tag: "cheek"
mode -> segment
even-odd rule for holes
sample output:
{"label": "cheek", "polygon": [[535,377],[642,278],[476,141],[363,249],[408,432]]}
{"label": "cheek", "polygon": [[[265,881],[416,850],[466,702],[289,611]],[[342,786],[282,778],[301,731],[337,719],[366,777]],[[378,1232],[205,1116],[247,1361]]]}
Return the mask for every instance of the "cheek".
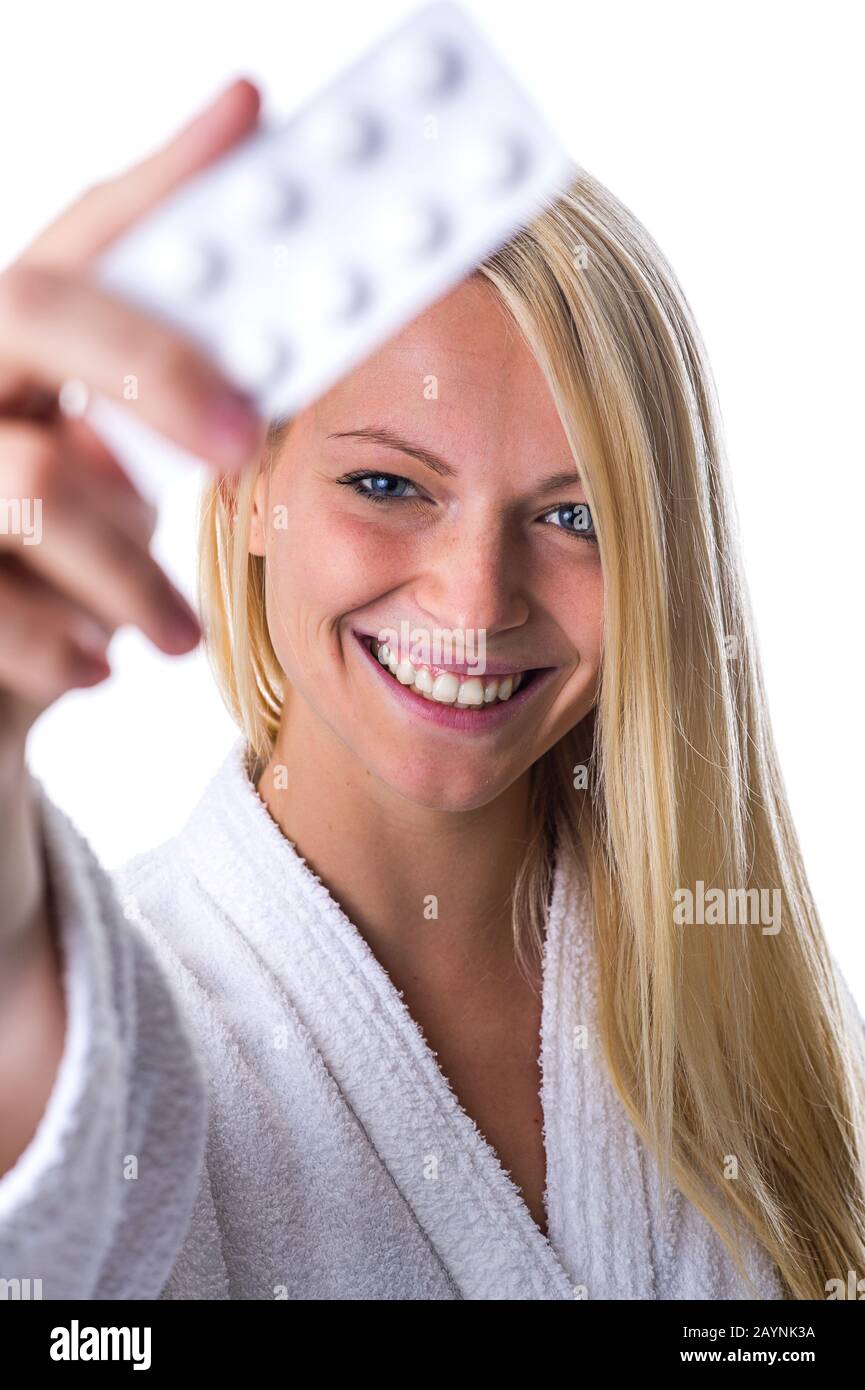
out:
{"label": "cheek", "polygon": [[604,619],[604,584],[599,561],[596,556],[585,562],[577,576],[572,572],[557,590],[550,611],[560,630],[564,633],[575,656],[575,667],[562,690],[556,714],[568,725],[583,718],[595,700],[602,659]]}
{"label": "cheek", "polygon": [[543,593],[540,597],[545,611],[568,640],[575,652],[579,653],[581,663],[597,665],[600,655],[603,631],[604,601],[604,579],[597,550],[586,547],[585,551],[565,564],[556,563],[544,569],[542,580]]}
{"label": "cheek", "polygon": [[286,513],[284,530],[272,525],[267,547],[268,580],[274,589],[308,612],[335,619],[361,607],[404,583],[410,572],[411,546],[401,543],[393,528],[335,511],[328,513],[316,512],[314,525],[309,525],[301,508],[294,515]]}
{"label": "cheek", "polygon": [[603,638],[604,612],[604,589],[599,567],[598,571],[582,588],[575,602],[574,616],[572,620],[575,645],[580,654],[581,662],[594,669],[599,668]]}

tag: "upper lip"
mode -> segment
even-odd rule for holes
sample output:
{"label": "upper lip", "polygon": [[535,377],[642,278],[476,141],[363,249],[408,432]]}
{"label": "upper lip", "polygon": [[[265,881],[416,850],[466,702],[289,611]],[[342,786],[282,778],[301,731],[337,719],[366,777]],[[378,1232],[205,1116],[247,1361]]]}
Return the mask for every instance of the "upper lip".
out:
{"label": "upper lip", "polygon": [[[525,663],[485,660],[481,672],[476,664],[436,662],[429,663],[417,662],[410,658],[415,665],[428,665],[433,669],[460,675],[506,676],[535,670],[548,669],[540,665]],[[376,641],[380,640],[377,635],[360,630],[354,630],[359,637]]]}

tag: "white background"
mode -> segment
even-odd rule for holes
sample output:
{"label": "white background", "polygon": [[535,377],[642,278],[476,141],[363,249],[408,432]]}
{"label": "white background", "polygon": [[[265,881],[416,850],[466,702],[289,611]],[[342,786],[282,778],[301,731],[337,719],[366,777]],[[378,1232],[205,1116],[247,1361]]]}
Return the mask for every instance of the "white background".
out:
{"label": "white background", "polygon": [[[611,3],[583,5],[540,0],[524,6],[479,0],[467,5],[529,88],[577,160],[630,206],[659,242],[680,278],[700,324],[718,382],[777,741],[807,867],[832,947],[865,1010],[865,954],[861,908],[863,742],[861,722],[862,366],[861,80],[857,6],[846,3]],[[87,183],[112,173],[159,142],[230,77],[245,74],[262,83],[271,112],[285,114],[414,7],[408,0],[315,0],[314,4],[91,1],[74,5],[32,3],[5,10],[0,58],[0,265]],[[116,674],[97,692],[71,695],[41,720],[31,739],[31,764],[110,866],[176,831],[235,735],[202,658],[163,659],[133,633],[121,633],[111,649]],[[190,594],[194,559],[195,469],[184,468],[156,538],[159,553]]]}

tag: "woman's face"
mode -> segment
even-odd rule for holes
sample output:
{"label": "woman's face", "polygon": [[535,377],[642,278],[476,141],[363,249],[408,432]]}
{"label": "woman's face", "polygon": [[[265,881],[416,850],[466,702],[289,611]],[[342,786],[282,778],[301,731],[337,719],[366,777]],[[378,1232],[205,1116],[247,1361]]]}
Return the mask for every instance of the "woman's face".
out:
{"label": "woman's face", "polygon": [[449,810],[474,809],[495,799],[589,711],[595,699],[601,650],[603,588],[599,555],[577,470],[543,376],[488,284],[472,278],[434,305],[294,420],[272,469],[257,481],[249,549],[266,557],[268,623],[275,652],[296,695],[287,699],[284,721],[303,721],[291,733],[313,737],[327,729],[367,770],[413,803]]}

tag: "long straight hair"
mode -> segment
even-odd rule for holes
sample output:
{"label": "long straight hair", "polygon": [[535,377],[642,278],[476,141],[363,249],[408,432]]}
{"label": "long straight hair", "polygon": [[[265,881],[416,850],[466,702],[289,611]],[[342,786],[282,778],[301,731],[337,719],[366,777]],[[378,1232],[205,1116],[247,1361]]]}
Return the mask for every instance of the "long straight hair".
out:
{"label": "long straight hair", "polygon": [[[743,1278],[742,1233],[764,1247],[791,1299],[824,1299],[828,1281],[865,1268],[865,1059],[861,1021],[829,951],[810,892],[778,765],[747,595],[712,374],[686,298],[659,248],[629,211],[589,174],[578,169],[555,201],[480,267],[543,370],[580,472],[599,538],[604,587],[603,655],[597,700],[591,713],[532,768],[532,828],[512,899],[515,951],[522,965],[542,947],[555,856],[578,863],[591,897],[599,973],[599,1025],[605,1063],[621,1100],[666,1181],[674,1183],[720,1234]],[[271,756],[286,688],[266,627],[264,560],[246,550],[254,476],[234,488],[214,483],[202,497],[199,590],[209,650],[220,689],[259,763]],[[768,934],[755,924],[682,925],[675,918],[677,895],[700,884],[738,899],[751,890],[781,894],[780,929]],[[261,466],[270,467],[286,427],[275,421]]]}

